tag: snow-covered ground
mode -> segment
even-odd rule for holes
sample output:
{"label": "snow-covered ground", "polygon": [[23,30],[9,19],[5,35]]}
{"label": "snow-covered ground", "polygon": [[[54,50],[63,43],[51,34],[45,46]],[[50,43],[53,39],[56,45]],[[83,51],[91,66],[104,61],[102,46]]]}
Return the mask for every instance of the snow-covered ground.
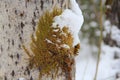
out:
{"label": "snow-covered ground", "polygon": [[116,47],[111,47],[107,45],[103,44],[102,47],[102,52],[100,64],[98,74],[98,80],[107,80],[105,79],[111,80],[115,80],[116,76],[116,74],[120,72],[120,59],[115,59],[115,57],[116,53],[119,57],[120,55],[120,49]]}
{"label": "snow-covered ground", "polygon": [[[76,80],[94,80],[95,71],[96,67],[96,62],[97,60],[96,55],[98,54],[97,52],[97,48],[95,48],[95,46],[88,45],[90,44],[86,41],[88,41],[87,37],[86,39],[81,40],[81,49],[79,54],[76,58]],[[110,47],[110,46],[103,43],[102,44],[102,50],[99,66],[97,80],[116,80],[116,76],[116,74],[120,74],[120,48],[116,47],[117,46]],[[119,35],[120,31],[116,26],[111,26],[110,22],[109,21],[105,21],[104,25],[105,27],[104,35],[105,37],[107,32],[108,34],[111,30],[111,38],[117,41],[118,42],[119,42],[120,34]],[[119,58],[114,58],[117,56]],[[94,53],[95,51],[96,53],[96,54]],[[120,79],[117,79],[118,80],[120,80]]]}
{"label": "snow-covered ground", "polygon": [[[117,73],[119,73],[120,71],[120,59],[114,59],[114,55],[118,53],[119,57],[120,55],[120,49],[116,47],[111,47],[104,44],[102,44],[102,51],[100,63],[99,65],[98,76],[97,80],[115,80],[116,74]],[[95,57],[93,57],[93,47],[92,47],[89,45],[81,41],[82,45],[81,43],[81,50],[79,54],[76,59],[76,80],[93,80],[94,78],[96,66],[96,61],[97,61]]]}
{"label": "snow-covered ground", "polygon": [[94,74],[95,74],[95,70],[96,64],[95,66],[96,61],[93,57],[92,54],[92,50],[90,45],[88,45],[88,43],[83,40],[83,42],[81,39],[81,49],[79,54],[76,58],[76,80],[93,80]]}

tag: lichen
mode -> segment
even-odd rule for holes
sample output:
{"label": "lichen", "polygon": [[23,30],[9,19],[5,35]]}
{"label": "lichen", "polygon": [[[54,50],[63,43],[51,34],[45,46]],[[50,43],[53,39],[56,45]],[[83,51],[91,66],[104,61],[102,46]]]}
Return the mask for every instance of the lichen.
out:
{"label": "lichen", "polygon": [[[41,80],[42,76],[47,75],[51,75],[53,71],[55,73],[54,76],[58,76],[59,74],[68,75],[68,74],[71,70],[72,69],[71,66],[74,62],[74,59],[72,57],[78,52],[79,46],[75,47],[75,48],[72,46],[73,42],[73,38],[71,33],[70,33],[68,28],[66,26],[61,29],[60,28],[56,26],[57,27],[52,27],[52,25],[54,17],[60,15],[62,13],[62,9],[58,8],[54,8],[53,11],[48,11],[48,10],[40,17],[36,31],[31,37],[31,42],[30,47],[31,51],[29,51],[24,45],[23,47],[26,53],[29,57],[29,68],[34,69],[34,68],[38,68],[40,70],[39,79]],[[68,48],[62,47],[60,46],[64,44],[70,47]],[[60,74],[59,70],[62,70]],[[67,79],[70,80],[72,79]]]}

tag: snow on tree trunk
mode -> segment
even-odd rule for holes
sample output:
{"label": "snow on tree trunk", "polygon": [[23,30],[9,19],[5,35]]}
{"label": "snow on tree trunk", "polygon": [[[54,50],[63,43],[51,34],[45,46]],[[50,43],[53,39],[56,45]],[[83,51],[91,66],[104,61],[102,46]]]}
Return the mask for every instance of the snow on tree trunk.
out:
{"label": "snow on tree trunk", "polygon": [[[28,58],[25,52],[22,48],[22,46],[25,42],[27,46],[31,40],[30,35],[35,31],[37,23],[40,17],[40,16],[43,12],[44,11],[48,9],[51,9],[53,4],[53,0],[0,0],[0,80],[2,79],[7,80],[16,80],[21,77],[23,77],[27,80],[37,80],[37,79],[39,75],[39,71],[37,70],[29,70],[28,66],[27,68],[28,63],[26,59]],[[72,71],[72,80],[76,79],[75,78],[75,71]],[[59,0],[61,1],[58,1],[61,6],[64,0]],[[43,80],[48,80],[52,78],[47,78],[45,76]],[[57,78],[57,80],[62,79],[62,75],[61,77]],[[75,70],[74,64],[73,66],[73,70]]]}

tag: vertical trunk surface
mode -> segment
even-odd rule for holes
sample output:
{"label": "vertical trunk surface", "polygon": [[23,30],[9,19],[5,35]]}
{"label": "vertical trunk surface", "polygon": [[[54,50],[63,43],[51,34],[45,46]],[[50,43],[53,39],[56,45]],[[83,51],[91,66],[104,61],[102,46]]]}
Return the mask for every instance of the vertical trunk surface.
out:
{"label": "vertical trunk surface", "polygon": [[[31,40],[30,35],[35,31],[38,20],[43,12],[44,11],[51,8],[53,4],[53,0],[0,0],[0,80],[16,80],[21,77],[27,78],[25,79],[28,80],[37,80],[39,73],[37,70],[29,70],[29,68],[27,68],[27,65],[28,63],[26,59],[28,58],[23,49],[22,48],[22,44],[25,43],[28,45],[30,41]],[[61,5],[63,1],[62,0],[58,0],[59,4]],[[51,80],[51,78],[49,78],[49,79],[45,77],[43,80]],[[55,80],[64,80],[59,77]],[[74,80],[74,78],[72,79]]]}

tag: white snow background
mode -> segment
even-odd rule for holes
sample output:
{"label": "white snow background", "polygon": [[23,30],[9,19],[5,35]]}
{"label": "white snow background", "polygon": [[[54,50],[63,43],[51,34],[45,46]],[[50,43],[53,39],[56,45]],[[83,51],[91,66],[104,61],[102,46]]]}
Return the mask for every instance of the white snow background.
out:
{"label": "white snow background", "polygon": [[[93,56],[94,54],[92,53],[96,52],[97,55],[97,52],[96,51],[98,51],[96,47],[94,46],[89,45],[88,40],[88,38],[84,38],[86,39],[81,39],[81,49],[79,54],[76,58],[76,80],[94,80],[95,71],[96,67],[96,63],[97,59]],[[115,54],[120,57],[120,48],[116,47],[111,47],[108,45],[104,45],[106,44],[102,43],[102,51],[99,65],[98,74],[97,80],[117,80],[115,79],[117,73],[120,73],[120,59],[114,59]],[[110,21],[106,20],[104,23],[105,31],[103,32],[104,36],[105,36],[110,30],[112,35],[111,37],[117,41],[119,44],[120,38],[120,30],[115,27],[115,26],[110,24]],[[118,80],[120,80],[120,79],[117,79]]]}

